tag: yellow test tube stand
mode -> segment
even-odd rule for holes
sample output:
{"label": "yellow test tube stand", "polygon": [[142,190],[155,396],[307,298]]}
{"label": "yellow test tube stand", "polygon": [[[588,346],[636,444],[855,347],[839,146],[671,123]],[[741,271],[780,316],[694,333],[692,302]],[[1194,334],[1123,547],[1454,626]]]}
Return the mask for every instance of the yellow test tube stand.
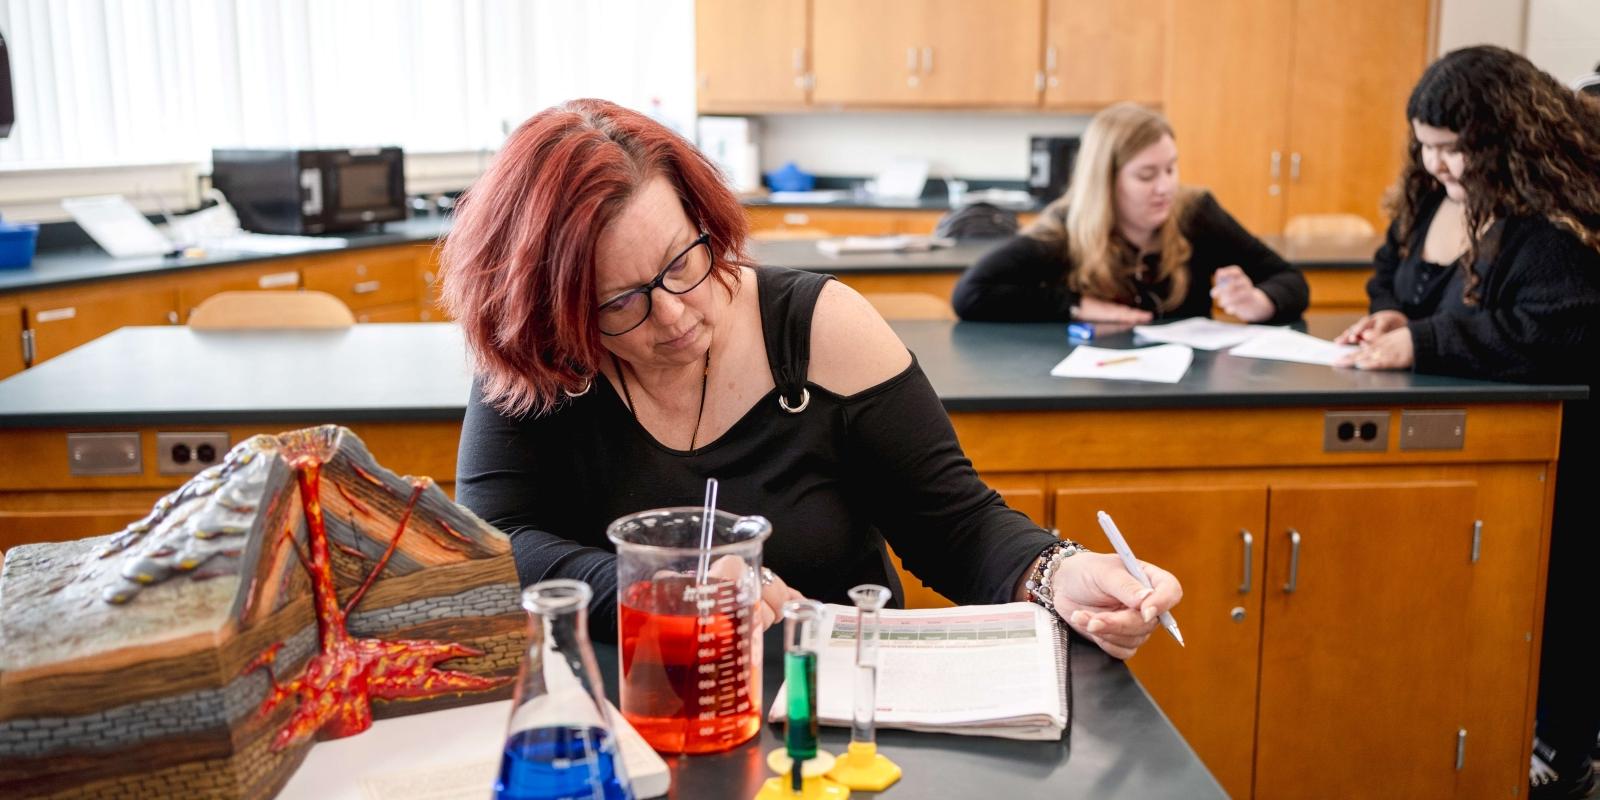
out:
{"label": "yellow test tube stand", "polygon": [[850,789],[824,776],[835,760],[831,754],[818,748],[817,685],[817,664],[820,638],[819,634],[824,612],[822,604],[812,600],[795,600],[784,604],[786,705],[785,747],[769,752],[768,764],[779,776],[766,780],[755,800],[843,800],[850,796]]}
{"label": "yellow test tube stand", "polygon": [[901,768],[876,750],[874,720],[876,700],[879,625],[878,615],[892,595],[887,588],[880,585],[864,584],[851,589],[850,594],[857,607],[856,639],[856,680],[852,719],[852,740],[844,757],[837,760],[827,777],[856,790],[882,792],[902,776]]}

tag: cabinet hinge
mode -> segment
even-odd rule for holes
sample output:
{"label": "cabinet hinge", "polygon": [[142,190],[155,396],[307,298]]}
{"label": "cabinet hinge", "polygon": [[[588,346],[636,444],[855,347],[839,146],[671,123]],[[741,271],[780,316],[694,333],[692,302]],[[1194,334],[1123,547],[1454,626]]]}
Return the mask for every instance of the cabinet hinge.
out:
{"label": "cabinet hinge", "polygon": [[1474,520],[1471,549],[1471,563],[1477,563],[1480,559],[1483,524],[1483,520]]}
{"label": "cabinet hinge", "polygon": [[23,355],[23,360],[25,367],[32,367],[35,356],[35,350],[34,331],[31,329],[26,329],[21,332],[21,339]]}
{"label": "cabinet hinge", "polygon": [[1455,768],[1458,772],[1464,768],[1465,744],[1467,733],[1466,728],[1460,728],[1457,733],[1456,748]]}

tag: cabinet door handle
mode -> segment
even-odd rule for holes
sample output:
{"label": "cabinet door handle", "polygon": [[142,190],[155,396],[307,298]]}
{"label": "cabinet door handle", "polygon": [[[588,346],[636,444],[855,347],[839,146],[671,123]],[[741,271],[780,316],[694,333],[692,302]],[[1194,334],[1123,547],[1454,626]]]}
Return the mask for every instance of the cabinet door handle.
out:
{"label": "cabinet door handle", "polygon": [[259,289],[270,289],[297,286],[299,282],[299,273],[294,271],[270,273],[260,275],[257,280]]}
{"label": "cabinet door handle", "polygon": [[1243,548],[1243,578],[1239,590],[1239,594],[1247,594],[1251,591],[1253,580],[1252,570],[1253,558],[1253,535],[1246,529],[1240,529]]}
{"label": "cabinet door handle", "polygon": [[934,47],[924,47],[922,51],[922,70],[924,74],[932,74],[934,67]]}
{"label": "cabinet door handle", "polygon": [[35,314],[35,322],[40,323],[45,323],[73,319],[76,315],[76,310],[75,306],[70,306],[58,308],[41,310]]}
{"label": "cabinet door handle", "polygon": [[1298,576],[1298,564],[1300,555],[1301,535],[1296,529],[1289,529],[1291,548],[1288,582],[1284,585],[1284,593],[1292,593],[1297,590]]}
{"label": "cabinet door handle", "polygon": [[380,289],[381,283],[377,280],[357,282],[353,287],[354,294],[368,294],[376,292]]}
{"label": "cabinet door handle", "polygon": [[1298,181],[1300,177],[1301,155],[1297,151],[1290,154],[1290,179],[1293,181]]}
{"label": "cabinet door handle", "polygon": [[180,321],[179,313],[175,310],[169,310],[166,315],[169,324],[174,325],[178,325]]}
{"label": "cabinet door handle", "polygon": [[793,49],[793,68],[796,73],[804,73],[804,65],[805,49],[799,47]]}
{"label": "cabinet door handle", "polygon": [[1057,48],[1052,45],[1047,47],[1046,54],[1046,60],[1045,67],[1047,72],[1054,73],[1057,68]]}
{"label": "cabinet door handle", "polygon": [[1270,176],[1273,181],[1277,181],[1280,177],[1281,171],[1281,153],[1276,150],[1272,150],[1270,157]]}
{"label": "cabinet door handle", "polygon": [[907,54],[907,68],[909,72],[915,72],[917,68],[917,49],[914,47],[908,47],[906,52]]}

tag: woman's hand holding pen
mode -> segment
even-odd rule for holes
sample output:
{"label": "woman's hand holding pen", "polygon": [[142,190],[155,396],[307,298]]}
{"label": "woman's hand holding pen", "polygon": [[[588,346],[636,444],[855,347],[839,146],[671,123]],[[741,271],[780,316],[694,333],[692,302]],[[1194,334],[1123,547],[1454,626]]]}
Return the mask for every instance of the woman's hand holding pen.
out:
{"label": "woman's hand holding pen", "polygon": [[1150,312],[1111,301],[1103,300],[1085,295],[1080,298],[1079,302],[1072,310],[1072,319],[1076,321],[1136,325],[1150,322],[1153,316]]}
{"label": "woman's hand holding pen", "polygon": [[1215,283],[1210,295],[1223,311],[1245,322],[1258,323],[1270,319],[1276,311],[1275,303],[1265,292],[1255,286],[1243,269],[1238,266],[1226,266],[1215,272]]}
{"label": "woman's hand holding pen", "polygon": [[1365,370],[1389,370],[1408,369],[1415,365],[1414,344],[1410,329],[1403,324],[1397,328],[1360,342],[1360,350],[1343,357],[1333,364],[1337,367],[1352,367]]}
{"label": "woman's hand holding pen", "polygon": [[1363,316],[1338,336],[1334,342],[1338,344],[1366,344],[1389,332],[1406,326],[1407,318],[1398,310],[1384,310]]}
{"label": "woman's hand holding pen", "polygon": [[1052,577],[1052,601],[1063,620],[1112,656],[1122,659],[1130,658],[1159,626],[1158,617],[1178,603],[1182,596],[1182,586],[1172,574],[1147,562],[1140,562],[1153,587],[1147,589],[1129,572],[1117,555],[1082,552],[1063,560]]}

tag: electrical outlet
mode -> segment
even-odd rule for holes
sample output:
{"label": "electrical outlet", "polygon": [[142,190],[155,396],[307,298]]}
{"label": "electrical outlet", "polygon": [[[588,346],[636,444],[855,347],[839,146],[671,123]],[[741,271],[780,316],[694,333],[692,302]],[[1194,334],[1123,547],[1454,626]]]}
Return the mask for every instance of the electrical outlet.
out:
{"label": "electrical outlet", "polygon": [[231,446],[226,432],[158,432],[156,436],[157,446],[157,465],[159,474],[194,474],[221,462]]}
{"label": "electrical outlet", "polygon": [[1325,412],[1324,447],[1325,452],[1359,451],[1364,452],[1382,452],[1387,450],[1390,413],[1384,410],[1372,411],[1357,411]]}

